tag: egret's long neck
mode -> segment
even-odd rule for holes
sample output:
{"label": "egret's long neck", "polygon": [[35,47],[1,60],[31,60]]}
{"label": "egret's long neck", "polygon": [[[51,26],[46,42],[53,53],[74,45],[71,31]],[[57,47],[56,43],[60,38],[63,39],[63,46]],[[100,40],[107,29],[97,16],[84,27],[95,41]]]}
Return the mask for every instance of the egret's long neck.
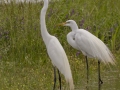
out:
{"label": "egret's long neck", "polygon": [[41,11],[40,17],[40,21],[41,31],[42,37],[44,42],[47,43],[49,39],[50,35],[47,30],[46,26],[45,19],[46,12],[48,8],[48,0],[44,0],[44,5]]}
{"label": "egret's long neck", "polygon": [[78,27],[76,23],[74,23],[71,27],[72,31],[74,31],[78,30]]}

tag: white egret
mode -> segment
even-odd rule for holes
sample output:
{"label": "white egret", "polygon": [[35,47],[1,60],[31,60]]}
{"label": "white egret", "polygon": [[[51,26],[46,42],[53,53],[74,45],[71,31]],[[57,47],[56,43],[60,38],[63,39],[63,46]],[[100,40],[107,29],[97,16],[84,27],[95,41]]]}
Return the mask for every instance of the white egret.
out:
{"label": "white egret", "polygon": [[115,62],[114,58],[112,54],[106,45],[99,39],[95,36],[89,32],[83,29],[79,29],[75,21],[73,20],[68,20],[65,22],[58,25],[67,26],[69,26],[72,30],[71,32],[67,34],[67,40],[70,45],[74,48],[81,51],[85,56],[86,57],[87,71],[87,83],[88,81],[88,64],[87,57],[93,58],[97,58],[98,60],[98,72],[99,84],[102,84],[103,83],[100,76],[100,62],[104,62],[105,64],[112,63],[110,64],[115,64]]}
{"label": "white egret", "polygon": [[41,33],[42,37],[47,49],[47,52],[49,56],[54,67],[54,85],[53,90],[55,89],[56,81],[56,72],[55,68],[57,67],[59,76],[60,90],[61,90],[61,79],[59,71],[65,76],[66,81],[69,85],[70,86],[70,90],[74,90],[74,87],[72,75],[70,67],[68,60],[68,59],[64,50],[60,43],[56,37],[51,35],[48,33],[45,21],[45,18],[46,12],[48,8],[48,2],[49,4],[48,0],[44,0],[44,5],[41,11],[40,18]]}

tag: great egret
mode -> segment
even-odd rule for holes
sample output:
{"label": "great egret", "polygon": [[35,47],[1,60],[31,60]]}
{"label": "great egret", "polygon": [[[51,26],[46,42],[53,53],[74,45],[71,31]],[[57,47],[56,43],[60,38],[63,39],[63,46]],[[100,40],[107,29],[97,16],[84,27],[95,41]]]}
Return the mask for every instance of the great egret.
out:
{"label": "great egret", "polygon": [[45,18],[46,12],[48,8],[48,2],[49,4],[48,0],[44,0],[44,5],[41,11],[40,18],[41,33],[42,37],[47,49],[47,52],[51,60],[54,67],[54,85],[53,90],[55,89],[56,81],[56,72],[55,67],[57,67],[59,76],[60,90],[61,90],[61,79],[59,71],[64,75],[66,80],[70,87],[70,90],[74,90],[74,87],[72,75],[70,67],[68,60],[68,59],[64,50],[60,43],[56,37],[49,34],[46,27]]}
{"label": "great egret", "polygon": [[87,81],[88,79],[88,64],[87,57],[93,58],[97,58],[98,60],[98,72],[99,84],[102,84],[103,83],[100,76],[100,62],[105,62],[103,63],[109,64],[107,63],[115,64],[115,62],[114,58],[112,54],[106,45],[99,39],[95,36],[89,32],[83,29],[79,29],[75,21],[73,20],[68,20],[65,22],[58,25],[67,26],[69,26],[72,30],[71,32],[67,34],[67,40],[70,45],[74,48],[81,51],[85,56],[86,57],[87,75]]}

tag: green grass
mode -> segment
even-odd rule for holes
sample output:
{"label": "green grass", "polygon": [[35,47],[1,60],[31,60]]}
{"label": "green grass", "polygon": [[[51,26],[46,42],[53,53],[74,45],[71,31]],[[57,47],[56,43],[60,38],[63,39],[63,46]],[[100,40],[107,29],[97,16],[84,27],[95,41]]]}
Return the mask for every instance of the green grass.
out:
{"label": "green grass", "polygon": [[[16,4],[13,2],[9,4],[4,3],[0,4],[0,90],[51,90],[53,86],[53,68],[50,60],[46,52],[45,44],[43,42],[40,31],[40,26],[39,19],[40,11],[43,5],[43,2],[37,3],[20,3]],[[67,33],[71,30],[67,27],[61,27],[55,26],[59,23],[64,22],[69,19],[73,19],[78,23],[79,28],[83,28],[88,30],[102,40],[103,40],[113,53],[116,59],[117,65],[111,69],[103,64],[101,65],[102,76],[103,80],[107,82],[102,86],[103,90],[107,90],[112,88],[116,88],[116,90],[119,90],[119,81],[117,81],[118,77],[120,79],[119,75],[120,71],[119,72],[120,57],[119,53],[120,53],[120,25],[120,1],[118,0],[101,0],[103,1],[95,0],[61,0],[57,2],[50,2],[46,17],[46,22],[49,33],[56,36],[60,41],[64,48],[69,59],[72,71],[76,90],[85,89],[86,81],[86,68],[85,64],[84,57],[81,52],[79,57],[76,56],[76,50],[74,49],[67,43],[66,38]],[[90,70],[90,82],[89,86],[90,90],[97,90],[97,61],[93,60],[89,60]],[[62,75],[62,83],[64,89],[66,86],[65,80]],[[59,86],[58,81],[57,83],[57,89]]]}

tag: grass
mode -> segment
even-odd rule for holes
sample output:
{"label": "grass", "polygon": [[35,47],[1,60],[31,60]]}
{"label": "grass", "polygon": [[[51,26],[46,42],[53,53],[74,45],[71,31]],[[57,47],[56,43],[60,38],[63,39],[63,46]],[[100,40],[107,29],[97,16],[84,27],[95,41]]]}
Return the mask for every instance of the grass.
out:
{"label": "grass", "polygon": [[[0,89],[3,90],[51,90],[53,85],[53,68],[50,60],[47,54],[46,55],[46,50],[45,45],[41,37],[39,19],[40,11],[43,5],[43,2],[35,3],[20,3],[16,4],[15,2],[12,2],[8,4],[4,3],[0,4]],[[120,83],[117,79],[120,78],[119,76],[120,70],[119,72],[120,66],[119,68],[120,60],[119,62],[120,57],[119,52],[120,54],[120,37],[119,39],[120,31],[120,12],[119,10],[120,6],[120,2],[117,0],[114,1],[110,0],[109,1],[105,0],[101,1],[97,0],[79,0],[71,1],[65,0],[61,0],[57,2],[52,1],[50,2],[46,17],[46,22],[49,33],[56,36],[60,41],[64,48],[69,59],[73,75],[75,85],[76,89],[85,89],[86,83],[86,68],[85,64],[84,57],[81,52],[79,56],[76,56],[76,51],[67,43],[66,38],[67,33],[70,31],[68,27],[61,27],[55,26],[59,23],[64,22],[69,19],[73,19],[78,23],[79,28],[83,28],[88,30],[102,40],[103,40],[113,53],[116,59],[117,65],[116,67],[112,66],[111,65],[112,69],[102,64],[101,68],[103,80],[107,82],[102,86],[103,90],[107,90],[112,88],[116,88],[116,90],[119,90],[119,86],[118,83]],[[97,80],[97,60],[90,59],[89,63],[90,67],[90,78],[92,83],[88,85],[91,90],[96,90]],[[62,83],[64,89],[66,86],[65,80],[62,75]],[[59,87],[58,81],[56,86]]]}

